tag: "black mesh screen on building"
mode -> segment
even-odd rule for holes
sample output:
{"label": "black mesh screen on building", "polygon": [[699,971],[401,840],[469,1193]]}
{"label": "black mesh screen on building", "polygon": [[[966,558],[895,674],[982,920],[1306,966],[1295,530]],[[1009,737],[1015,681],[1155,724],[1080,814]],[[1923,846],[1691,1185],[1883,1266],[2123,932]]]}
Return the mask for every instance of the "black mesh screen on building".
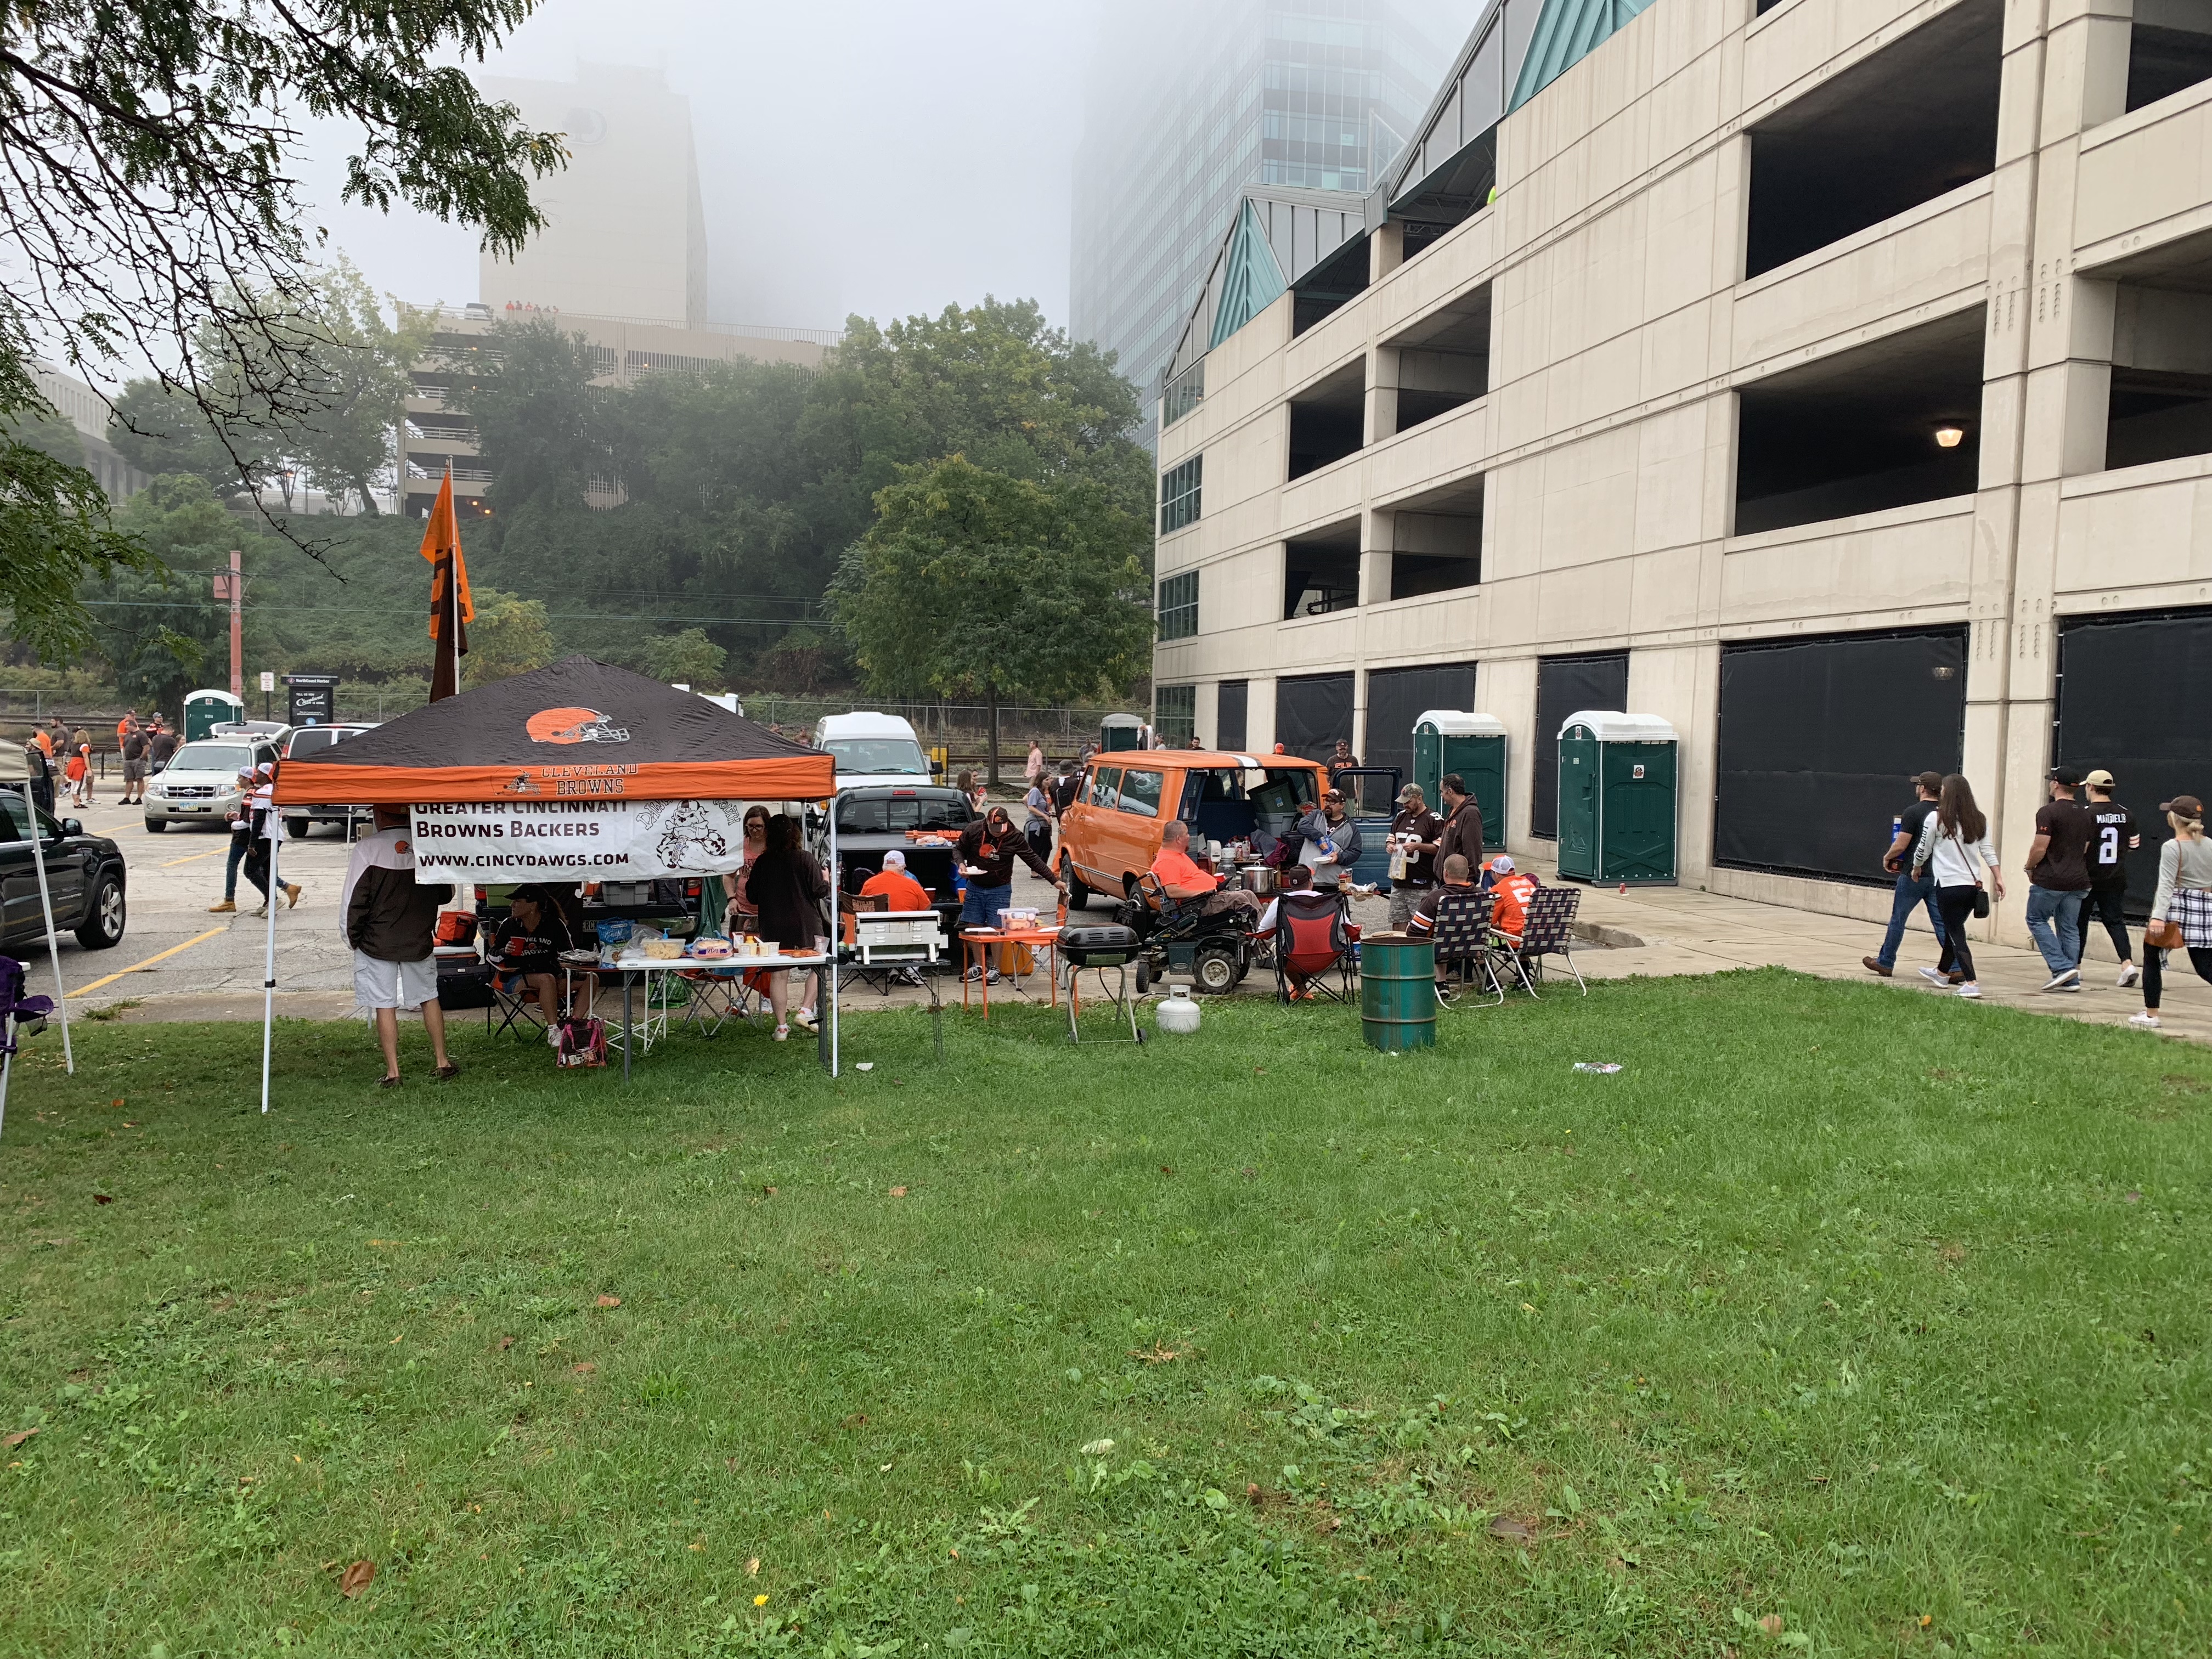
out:
{"label": "black mesh screen on building", "polygon": [[[2212,608],[2061,621],[2058,635],[2058,684],[2053,749],[2058,764],[2113,773],[2116,799],[2132,809],[2142,830],[2143,847],[2128,858],[2130,906],[2138,915],[2146,915],[2156,884],[2157,848],[2171,836],[2156,805],[2179,793],[2212,795]],[[2008,832],[2008,839],[2021,844],[2001,849],[2014,865],[2025,854],[2027,830]]]}
{"label": "black mesh screen on building", "polygon": [[1329,758],[1339,738],[1348,742],[1352,735],[1354,677],[1348,673],[1279,678],[1276,683],[1275,738],[1290,752],[1324,763]]}
{"label": "black mesh screen on building", "polygon": [[1923,770],[1953,773],[1961,765],[1966,690],[1965,629],[1866,634],[1723,647],[1721,661],[1714,860],[1723,866],[1800,874],[1869,885],[1887,885],[1893,879],[1879,867],[1894,817],[1914,800],[1910,778]]}
{"label": "black mesh screen on building", "polygon": [[1474,712],[1475,664],[1464,663],[1370,671],[1367,682],[1367,714],[1363,761],[1368,766],[1399,768],[1402,783],[1413,778],[1413,726],[1422,713],[1433,709]]}
{"label": "black mesh screen on building", "polygon": [[1531,833],[1541,838],[1556,839],[1558,794],[1558,733],[1569,715],[1585,710],[1626,711],[1629,657],[1624,653],[1539,659],[1531,804]]}
{"label": "black mesh screen on building", "polygon": [[1218,685],[1216,731],[1213,747],[1224,750],[1243,750],[1247,742],[1249,681],[1222,681]]}

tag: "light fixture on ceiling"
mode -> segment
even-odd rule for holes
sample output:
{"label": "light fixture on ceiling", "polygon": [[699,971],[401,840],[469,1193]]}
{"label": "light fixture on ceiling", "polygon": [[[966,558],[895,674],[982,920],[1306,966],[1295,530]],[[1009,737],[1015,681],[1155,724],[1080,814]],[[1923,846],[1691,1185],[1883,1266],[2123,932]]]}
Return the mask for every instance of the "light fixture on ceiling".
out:
{"label": "light fixture on ceiling", "polygon": [[1938,446],[1947,449],[1954,448],[1960,445],[1965,434],[1961,428],[1954,424],[1947,424],[1936,429],[1934,436]]}

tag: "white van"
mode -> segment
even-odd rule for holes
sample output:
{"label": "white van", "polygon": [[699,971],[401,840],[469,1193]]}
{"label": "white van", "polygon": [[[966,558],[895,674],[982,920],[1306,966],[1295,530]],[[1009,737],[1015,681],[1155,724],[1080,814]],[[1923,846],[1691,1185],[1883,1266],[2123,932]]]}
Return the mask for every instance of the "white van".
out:
{"label": "white van", "polygon": [[835,757],[836,789],[928,783],[933,775],[929,761],[911,725],[904,719],[872,711],[858,711],[820,718],[814,729],[813,744]]}

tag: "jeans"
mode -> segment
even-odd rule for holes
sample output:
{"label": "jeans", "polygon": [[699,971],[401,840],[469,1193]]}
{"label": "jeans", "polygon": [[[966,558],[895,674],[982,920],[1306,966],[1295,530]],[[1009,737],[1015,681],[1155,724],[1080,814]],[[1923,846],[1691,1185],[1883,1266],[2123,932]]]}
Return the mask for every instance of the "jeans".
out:
{"label": "jeans", "polygon": [[231,845],[228,852],[225,876],[224,902],[235,902],[238,872],[251,841],[250,835],[233,831],[230,836]]}
{"label": "jeans", "polygon": [[988,888],[978,886],[971,881],[967,889],[958,921],[961,927],[979,927],[996,930],[1000,925],[999,911],[1012,905],[1012,884]]}
{"label": "jeans", "polygon": [[2124,963],[2132,961],[2132,950],[2124,914],[2124,882],[2104,886],[2093,886],[2087,892],[2077,922],[2074,963],[2078,969],[2085,956],[2087,940],[2093,915],[2101,920],[2117,952],[2118,961]]}
{"label": "jeans", "polygon": [[1972,884],[1940,887],[1936,893],[1941,922],[1942,952],[1938,965],[1939,971],[1960,973],[1966,981],[1973,982],[1977,977],[1968,943],[1966,923],[1972,915],[1978,887]]}
{"label": "jeans", "polygon": [[2082,891],[2063,891],[2033,885],[2029,892],[2026,915],[2027,926],[2049,972],[2054,976],[2075,969],[2075,939],[2086,894]]}
{"label": "jeans", "polygon": [[[2164,950],[2147,948],[2144,954],[2142,984],[2144,1006],[2147,1012],[2155,1013],[2160,1006],[2164,963],[2168,952]],[[2187,959],[2202,979],[2212,983],[2212,949],[2192,948],[2186,951]]]}
{"label": "jeans", "polygon": [[1908,869],[1896,878],[1891,918],[1876,958],[1885,969],[1893,969],[1906,927],[1915,908],[1924,903],[1938,948],[1943,945],[1946,934],[1944,921],[1938,907],[1932,872],[1924,871],[1917,876]]}

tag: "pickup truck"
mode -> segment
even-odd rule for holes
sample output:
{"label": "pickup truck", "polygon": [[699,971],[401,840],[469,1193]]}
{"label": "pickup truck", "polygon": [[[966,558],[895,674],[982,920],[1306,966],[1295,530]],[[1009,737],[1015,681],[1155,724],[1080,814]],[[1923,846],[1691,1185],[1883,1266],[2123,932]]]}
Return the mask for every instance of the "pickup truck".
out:
{"label": "pickup truck", "polygon": [[[836,878],[841,893],[857,894],[867,878],[882,870],[884,854],[895,848],[906,855],[908,872],[929,891],[947,940],[956,938],[961,899],[954,886],[957,837],[976,817],[969,802],[958,789],[939,786],[919,785],[913,787],[867,787],[840,792],[830,803],[837,827],[838,872]],[[812,830],[812,851],[826,867],[829,860],[828,818],[823,817]],[[921,841],[909,836],[908,831],[927,832]]]}

